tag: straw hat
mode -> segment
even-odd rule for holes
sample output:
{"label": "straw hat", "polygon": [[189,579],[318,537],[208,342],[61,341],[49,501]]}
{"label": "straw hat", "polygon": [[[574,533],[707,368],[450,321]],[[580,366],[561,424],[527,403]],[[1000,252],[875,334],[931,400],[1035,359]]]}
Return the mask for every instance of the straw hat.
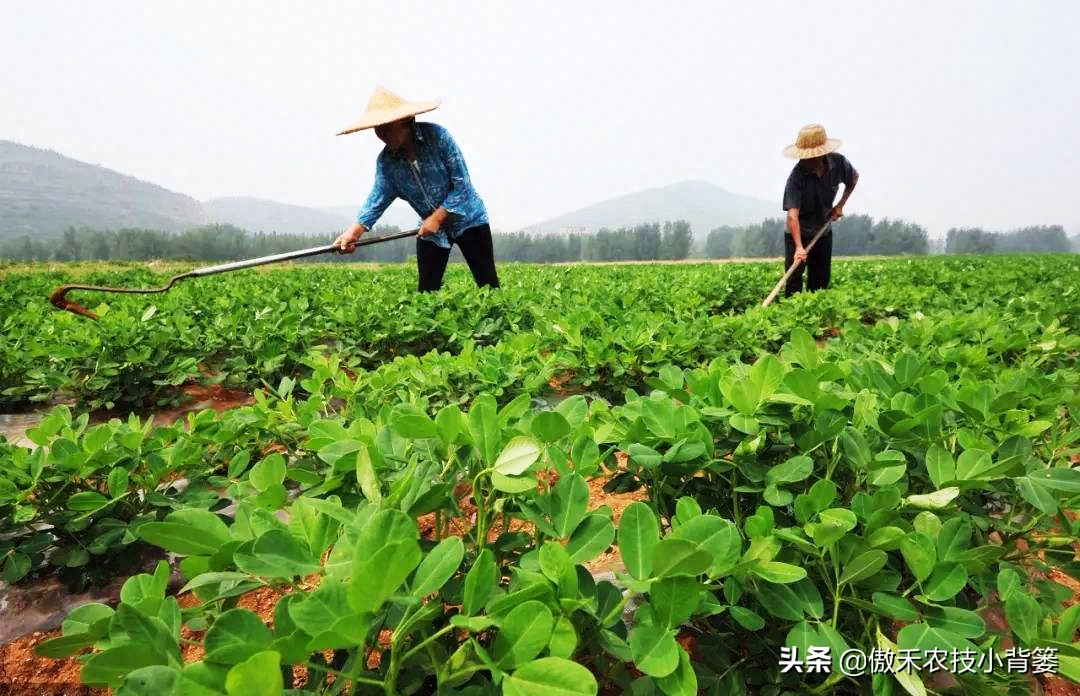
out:
{"label": "straw hat", "polygon": [[824,155],[837,150],[841,144],[840,140],[833,138],[827,138],[824,127],[818,124],[811,124],[804,127],[799,131],[796,143],[785,148],[782,153],[787,157],[794,159],[807,159]]}
{"label": "straw hat", "polygon": [[433,110],[440,105],[441,99],[418,102],[408,102],[380,85],[376,87],[369,101],[365,112],[361,119],[338,134],[346,134],[374,127]]}

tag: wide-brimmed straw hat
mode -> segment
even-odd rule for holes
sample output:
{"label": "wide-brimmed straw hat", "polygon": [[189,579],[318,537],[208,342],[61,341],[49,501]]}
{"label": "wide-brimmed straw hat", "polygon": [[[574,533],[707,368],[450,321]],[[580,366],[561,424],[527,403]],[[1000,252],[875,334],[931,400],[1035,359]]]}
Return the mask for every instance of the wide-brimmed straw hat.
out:
{"label": "wide-brimmed straw hat", "polygon": [[786,157],[796,159],[806,159],[821,156],[837,150],[841,144],[840,140],[833,138],[827,138],[824,126],[817,124],[811,124],[804,127],[799,131],[796,143],[785,148],[782,152]]}
{"label": "wide-brimmed straw hat", "polygon": [[380,85],[376,87],[369,101],[365,112],[360,120],[338,133],[338,135],[346,134],[374,127],[433,110],[440,105],[441,99],[417,102],[409,102]]}

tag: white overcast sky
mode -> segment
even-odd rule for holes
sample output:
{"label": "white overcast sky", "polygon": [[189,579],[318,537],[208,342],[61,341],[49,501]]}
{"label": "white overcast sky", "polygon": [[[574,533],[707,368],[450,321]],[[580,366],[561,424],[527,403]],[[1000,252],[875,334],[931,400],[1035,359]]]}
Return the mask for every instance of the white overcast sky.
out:
{"label": "white overcast sky", "polygon": [[445,124],[458,141],[496,229],[511,230],[614,196],[688,179],[704,180],[739,194],[779,201],[792,162],[780,154],[805,123],[822,122],[863,177],[846,212],[913,219],[938,237],[953,225],[1002,230],[1030,224],[1059,224],[1080,232],[1076,193],[1080,160],[1080,4],[1077,0],[868,2],[584,1],[327,2],[227,1],[149,2],[0,0],[0,136],[111,168],[198,198],[251,196],[307,206],[360,205],[371,184],[379,143],[371,131],[338,137],[333,134],[360,116],[376,83],[411,99],[443,98],[442,107],[422,117]]}

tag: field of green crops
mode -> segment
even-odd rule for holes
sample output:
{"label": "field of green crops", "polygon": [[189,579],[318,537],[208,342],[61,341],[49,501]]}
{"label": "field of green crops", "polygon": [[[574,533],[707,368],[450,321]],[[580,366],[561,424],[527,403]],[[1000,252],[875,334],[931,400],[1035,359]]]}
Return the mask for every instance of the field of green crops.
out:
{"label": "field of green crops", "polygon": [[[181,269],[138,265],[0,266],[0,413],[49,409],[24,448],[0,438],[0,572],[9,584],[58,573],[73,591],[134,570],[151,551],[166,551],[183,579],[171,585],[169,563],[129,578],[117,603],[79,606],[38,652],[58,658],[81,653],[83,683],[110,686],[118,695],[355,694],[797,694],[1031,693],[1042,671],[1080,682],[1080,604],[1058,577],[1078,575],[1076,506],[1080,490],[1080,256],[1047,255],[839,262],[831,290],[758,306],[780,275],[779,265],[501,266],[502,289],[477,292],[464,268],[453,268],[442,293],[417,295],[413,267],[281,266],[190,280],[161,295],[71,294],[102,317],[98,323],[51,307],[47,294],[65,282],[150,287]],[[191,383],[217,384],[254,393],[254,404],[154,427],[152,412],[178,404]],[[271,621],[237,604],[241,597],[264,586],[282,592]],[[590,498],[589,483],[599,476],[607,491],[638,493],[620,514]],[[613,573],[591,573],[591,563],[615,547],[621,560]],[[860,669],[842,657],[869,656]]]}

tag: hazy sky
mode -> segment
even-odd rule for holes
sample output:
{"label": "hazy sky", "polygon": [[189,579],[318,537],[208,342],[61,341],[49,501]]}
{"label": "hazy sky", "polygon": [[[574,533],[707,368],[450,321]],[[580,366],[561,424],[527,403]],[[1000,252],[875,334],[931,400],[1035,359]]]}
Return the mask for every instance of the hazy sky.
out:
{"label": "hazy sky", "polygon": [[1080,80],[1077,76],[1080,4],[1077,0],[886,2],[557,1],[229,2],[37,2],[0,0],[0,136],[130,174],[202,200],[225,196],[251,196],[308,206],[360,205],[371,184],[379,143],[371,131],[338,137],[333,134],[360,116],[376,83],[411,99],[443,98],[442,107],[422,117],[444,124],[457,139],[496,229],[515,229],[609,197],[692,178],[778,203],[792,162],[780,154],[805,123],[822,122],[863,177],[846,212],[914,219],[939,237],[951,226],[1011,227],[1058,223],[1080,232],[1076,195],[1080,157]]}

